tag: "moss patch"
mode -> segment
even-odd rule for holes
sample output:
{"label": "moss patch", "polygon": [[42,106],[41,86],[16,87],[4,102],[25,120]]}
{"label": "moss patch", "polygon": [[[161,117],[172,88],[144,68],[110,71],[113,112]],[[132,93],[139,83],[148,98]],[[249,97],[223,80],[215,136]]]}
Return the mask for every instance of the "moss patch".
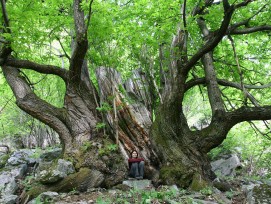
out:
{"label": "moss patch", "polygon": [[6,154],[1,156],[0,157],[0,169],[4,167],[7,162],[8,158],[9,160],[10,154]]}
{"label": "moss patch", "polygon": [[190,189],[195,191],[199,191],[209,186],[209,183],[204,179],[203,178],[199,173],[195,173],[193,176],[193,178],[192,182],[190,186]]}
{"label": "moss patch", "polygon": [[22,203],[26,203],[24,202],[31,200],[36,197],[43,192],[47,191],[48,189],[47,190],[46,186],[39,184],[35,184],[37,185],[32,186],[29,190],[24,193],[22,197]]}
{"label": "moss patch", "polygon": [[180,165],[175,165],[173,166],[165,166],[161,168],[160,173],[160,178],[162,182],[168,184],[166,185],[171,185],[175,184],[181,187],[182,188],[187,188],[190,184],[192,180],[192,177],[193,173],[189,170]]}

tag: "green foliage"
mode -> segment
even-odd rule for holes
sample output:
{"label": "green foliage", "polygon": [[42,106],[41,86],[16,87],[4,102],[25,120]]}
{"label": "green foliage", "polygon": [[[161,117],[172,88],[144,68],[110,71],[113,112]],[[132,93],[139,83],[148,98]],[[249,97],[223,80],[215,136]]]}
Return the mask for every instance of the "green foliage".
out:
{"label": "green foliage", "polygon": [[101,106],[96,108],[98,111],[103,112],[107,112],[112,110],[112,108],[108,103],[104,102],[103,102]]}
{"label": "green foliage", "polygon": [[227,191],[226,190],[225,195],[228,199],[232,199],[234,195],[235,195],[233,191]]}
{"label": "green foliage", "polygon": [[111,202],[109,198],[107,198],[99,197],[96,201],[97,204],[110,204]]}
{"label": "green foliage", "polygon": [[40,148],[35,148],[35,150],[33,154],[31,154],[31,158],[35,158],[36,159],[40,158],[41,154],[44,153],[44,152],[45,151]]}
{"label": "green foliage", "polygon": [[110,199],[108,197],[105,201],[105,198],[101,197],[98,198],[96,202],[99,203],[122,203],[126,204],[130,203],[134,203],[149,204],[155,202],[153,201],[159,202],[163,202],[170,199],[174,199],[181,194],[175,189],[173,188],[163,188],[165,189],[155,190],[153,189],[149,190],[145,190],[131,189],[130,191],[126,192],[117,193],[116,196]]}
{"label": "green foliage", "polygon": [[200,191],[201,194],[208,196],[208,195],[212,195],[213,193],[213,189],[210,187],[206,187],[201,190]]}
{"label": "green foliage", "polygon": [[106,124],[104,123],[97,123],[96,126],[97,129],[101,129],[106,127]]}
{"label": "green foliage", "polygon": [[104,145],[98,150],[98,152],[100,156],[107,155],[108,155],[118,150],[118,145],[116,144],[111,143],[106,141]]}
{"label": "green foliage", "polygon": [[34,181],[35,183],[35,179],[33,175],[29,175],[31,176],[27,176],[24,178],[25,179],[21,181],[21,183],[24,188],[24,190],[28,191],[30,188],[31,190],[31,188],[33,184]]}
{"label": "green foliage", "polygon": [[87,141],[83,143],[81,147],[80,146],[81,151],[86,152],[91,149],[92,145],[93,144],[89,141]]}
{"label": "green foliage", "polygon": [[3,154],[5,155],[0,155],[0,168],[1,170],[4,166],[5,168],[5,165],[10,156],[10,154]]}

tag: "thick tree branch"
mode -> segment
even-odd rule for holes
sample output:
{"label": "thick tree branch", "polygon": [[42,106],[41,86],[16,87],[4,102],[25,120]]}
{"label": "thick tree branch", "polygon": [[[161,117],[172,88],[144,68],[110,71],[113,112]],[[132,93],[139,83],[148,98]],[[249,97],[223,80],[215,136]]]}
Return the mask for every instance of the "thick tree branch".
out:
{"label": "thick tree branch", "polygon": [[212,124],[206,128],[201,130],[201,135],[196,142],[203,153],[207,153],[212,149],[222,143],[223,141],[226,137],[228,132],[233,126],[237,124],[245,121],[256,120],[270,120],[271,118],[271,106],[264,106],[262,107],[242,107],[238,109],[231,112],[225,113],[224,119],[216,122],[217,123]]}
{"label": "thick tree branch", "polygon": [[220,28],[214,38],[213,38],[209,40],[203,45],[201,49],[196,52],[192,57],[185,65],[183,69],[183,72],[186,76],[189,71],[197,62],[203,55],[209,52],[215,48],[221,40],[225,34],[227,30],[231,20],[232,15],[234,11],[234,10],[233,6],[226,6],[229,5],[225,3],[224,10],[224,17],[222,22]]}
{"label": "thick tree branch", "polygon": [[67,123],[65,117],[65,113],[64,109],[57,108],[36,96],[23,76],[21,76],[19,70],[13,67],[4,65],[3,64],[2,69],[6,79],[12,90],[16,98],[16,102],[19,107],[26,112],[32,116],[38,119],[48,125],[56,131],[60,136],[61,140],[66,142],[71,143],[70,133],[68,129],[65,124]]}
{"label": "thick tree branch", "polygon": [[227,113],[226,116],[227,119],[232,126],[238,123],[246,121],[255,120],[270,120],[271,118],[271,106],[263,106],[261,107],[242,107],[232,112]]}
{"label": "thick tree branch", "polygon": [[[231,82],[227,80],[222,79],[218,79],[218,84],[222,86],[235,88],[239,90],[243,91],[242,87],[239,83],[233,82]],[[196,78],[198,79],[193,79],[187,82],[185,86],[185,89],[186,91],[193,87],[197,85],[204,84],[206,84],[206,79],[204,78]],[[253,85],[248,85],[244,84],[244,88],[247,89],[262,89],[271,87],[271,83],[268,84],[259,86]],[[252,103],[253,105],[258,106],[259,106],[258,101],[247,91],[246,90],[246,94],[248,98]]]}
{"label": "thick tree branch", "polygon": [[94,0],[91,0],[89,6],[89,10],[87,22],[86,29],[87,31],[90,23],[90,19],[92,14],[92,5]]}
{"label": "thick tree branch", "polygon": [[84,12],[81,7],[81,0],[74,0],[73,6],[74,14],[74,18],[76,35],[71,58],[70,63],[70,77],[71,81],[75,82],[79,82],[81,77],[81,72],[84,61],[84,59],[88,49],[87,30],[85,23],[84,16]]}
{"label": "thick tree branch", "polygon": [[212,56],[212,52],[210,52],[203,55],[202,59],[203,67],[204,65],[205,78],[207,86],[208,96],[211,107],[213,117],[224,113],[225,111],[225,109],[221,95],[221,92],[218,85],[215,69],[213,62]]}
{"label": "thick tree branch", "polygon": [[238,29],[231,30],[227,33],[229,34],[234,35],[239,35],[248,34],[261,31],[271,31],[271,25],[263,25],[261,26],[257,26],[248,28]]}
{"label": "thick tree branch", "polygon": [[5,63],[6,66],[10,66],[18,68],[26,69],[30,69],[36,71],[40,73],[47,74],[51,74],[56,75],[60,77],[65,81],[67,81],[68,71],[57,66],[49,65],[44,65],[36,63],[31,61],[25,60],[11,59],[7,59]]}
{"label": "thick tree branch", "polygon": [[[192,79],[188,81],[185,85],[185,91],[187,91],[191,88],[193,88],[193,87],[201,84],[205,84],[206,82],[205,78],[195,78],[197,79]],[[236,88],[241,90],[241,85],[239,83],[233,82],[223,79],[219,79],[217,80],[220,86],[221,85],[228,87]],[[252,85],[244,84],[244,87],[247,89],[260,89],[269,88],[271,87],[271,83],[267,83],[269,84],[259,85]]]}
{"label": "thick tree branch", "polygon": [[[255,0],[247,0],[238,4],[234,5],[230,5],[228,1],[229,0],[223,0],[224,13],[224,17],[220,27],[217,32],[215,30],[216,35],[212,38],[207,41],[202,47],[202,48],[197,51],[190,59],[185,65],[185,66],[182,73],[187,74],[189,71],[197,62],[204,54],[214,49],[218,44],[227,32],[231,19],[232,15],[236,9],[247,6],[250,3],[254,1]],[[197,6],[193,12],[193,15],[201,14],[205,10],[203,9],[211,5],[213,1],[209,1],[207,0],[205,6],[202,9]]]}
{"label": "thick tree branch", "polygon": [[[201,60],[204,68],[206,84],[207,84],[208,97],[211,107],[213,119],[214,122],[215,116],[218,117],[225,111],[225,109],[221,95],[221,91],[219,89],[214,65],[213,61],[212,52],[208,52],[202,56]],[[197,21],[199,27],[204,38],[206,39],[210,36],[210,32],[206,24],[204,19],[199,18]],[[224,8],[225,10],[229,8],[231,6],[229,6],[227,1],[224,1]]]}
{"label": "thick tree branch", "polygon": [[3,16],[4,24],[4,26],[6,30],[5,32],[9,33],[11,32],[9,26],[9,20],[6,9],[6,2],[5,0],[1,0],[1,8]]}
{"label": "thick tree branch", "polygon": [[238,70],[238,73],[240,77],[240,83],[244,96],[244,104],[247,104],[247,92],[244,85],[244,78],[243,73],[240,66],[239,60],[237,55],[236,50],[235,44],[233,39],[229,34],[228,37],[231,43],[233,49],[234,55],[234,56]]}
{"label": "thick tree branch", "polygon": [[238,8],[247,6],[248,4],[256,0],[246,0],[238,4],[234,5],[234,9],[238,9]]}

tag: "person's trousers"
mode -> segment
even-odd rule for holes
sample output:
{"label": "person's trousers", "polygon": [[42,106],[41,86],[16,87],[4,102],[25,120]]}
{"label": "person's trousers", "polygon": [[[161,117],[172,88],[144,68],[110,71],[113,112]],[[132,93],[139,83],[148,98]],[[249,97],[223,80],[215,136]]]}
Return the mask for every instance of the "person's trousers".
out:
{"label": "person's trousers", "polygon": [[141,162],[132,163],[131,166],[129,174],[129,176],[136,178],[137,177],[142,177],[143,179],[144,173],[144,161],[139,161]]}

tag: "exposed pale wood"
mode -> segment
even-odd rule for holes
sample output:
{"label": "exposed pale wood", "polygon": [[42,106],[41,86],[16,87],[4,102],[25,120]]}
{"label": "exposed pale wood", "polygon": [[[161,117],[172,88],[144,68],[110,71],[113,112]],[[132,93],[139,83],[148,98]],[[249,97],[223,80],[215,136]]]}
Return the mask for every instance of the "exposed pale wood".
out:
{"label": "exposed pale wood", "polygon": [[146,107],[149,103],[149,96],[147,91],[147,87],[144,86],[144,78],[140,72],[134,71],[132,77],[126,81],[124,86],[120,75],[115,69],[101,67],[96,70],[100,91],[100,95],[101,103],[106,102],[112,107],[115,100],[118,122],[118,126],[114,125],[114,109],[105,113],[105,117],[108,123],[111,132],[115,132],[114,128],[118,128],[118,137],[119,145],[123,148],[125,157],[128,158],[132,150],[137,150],[149,166],[151,161],[156,159],[156,155],[152,149],[149,136],[150,128],[152,123],[151,118],[151,114]]}

